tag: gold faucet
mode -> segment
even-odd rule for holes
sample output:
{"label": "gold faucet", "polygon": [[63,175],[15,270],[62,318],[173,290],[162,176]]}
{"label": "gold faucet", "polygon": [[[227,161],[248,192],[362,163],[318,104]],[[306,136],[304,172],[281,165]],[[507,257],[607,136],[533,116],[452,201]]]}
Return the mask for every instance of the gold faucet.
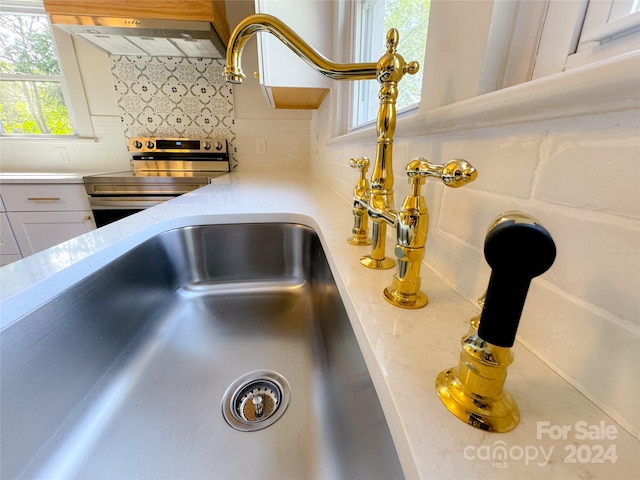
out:
{"label": "gold faucet", "polygon": [[[433,165],[422,159],[415,159],[406,168],[412,184],[412,193],[406,198],[401,211],[396,211],[394,206],[392,152],[396,123],[396,101],[398,94],[398,82],[407,74],[413,75],[419,71],[419,62],[408,62],[396,51],[399,40],[398,30],[392,28],[386,34],[386,51],[376,63],[336,63],[327,59],[311,47],[278,18],[264,14],[255,14],[247,17],[238,24],[231,35],[226,55],[225,77],[228,82],[240,84],[245,77],[241,68],[241,57],[244,46],[249,38],[257,32],[268,32],[276,37],[319,73],[336,80],[363,80],[376,79],[380,85],[379,96],[379,107],[376,124],[377,140],[376,156],[373,165],[370,183],[366,181],[365,175],[370,161],[364,157],[353,157],[349,164],[360,171],[360,176],[354,189],[353,202],[354,227],[348,242],[355,245],[371,245],[371,253],[361,258],[361,263],[368,268],[381,269],[393,268],[395,261],[385,256],[386,225],[396,226],[398,266],[392,285],[383,291],[385,298],[394,305],[409,308],[420,308],[428,302],[427,296],[419,290],[420,284],[419,270],[427,235],[428,216],[424,200],[420,195],[420,186],[427,176],[438,176],[448,186],[457,187],[474,180],[477,174],[474,168],[465,161],[454,161],[444,165]],[[368,237],[368,217],[372,219],[371,241]]]}
{"label": "gold faucet", "polygon": [[[379,98],[379,109],[377,117],[377,149],[369,189],[368,202],[362,203],[362,198],[354,198],[354,204],[362,204],[373,221],[371,254],[361,262],[371,268],[391,268],[394,264],[393,260],[385,257],[386,218],[392,212],[394,203],[393,198],[393,186],[392,147],[396,121],[396,109],[395,105],[398,94],[397,84],[405,74],[416,74],[419,69],[419,63],[414,61],[407,63],[396,51],[399,39],[398,30],[391,28],[386,35],[386,50],[377,63],[336,63],[327,59],[316,51],[278,18],[264,14],[255,14],[247,17],[238,24],[231,35],[226,55],[225,77],[228,82],[241,83],[245,77],[240,66],[242,50],[248,39],[257,32],[270,32],[319,73],[336,80],[364,80],[375,79],[380,83]],[[354,215],[362,215],[362,209],[354,209]]]}

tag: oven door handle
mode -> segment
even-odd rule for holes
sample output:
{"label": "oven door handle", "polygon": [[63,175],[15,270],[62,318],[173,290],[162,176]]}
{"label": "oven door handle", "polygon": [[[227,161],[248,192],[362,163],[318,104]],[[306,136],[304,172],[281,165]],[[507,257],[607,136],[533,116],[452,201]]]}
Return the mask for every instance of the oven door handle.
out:
{"label": "oven door handle", "polygon": [[138,198],[124,197],[89,197],[89,203],[92,210],[104,210],[145,209],[160,204],[175,197],[142,197]]}

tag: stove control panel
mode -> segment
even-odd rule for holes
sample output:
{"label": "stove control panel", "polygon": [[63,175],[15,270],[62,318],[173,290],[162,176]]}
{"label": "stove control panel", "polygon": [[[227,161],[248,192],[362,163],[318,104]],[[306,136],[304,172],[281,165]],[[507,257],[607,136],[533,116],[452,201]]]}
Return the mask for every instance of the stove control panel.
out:
{"label": "stove control panel", "polygon": [[128,145],[129,152],[138,153],[164,152],[171,153],[227,153],[227,140],[224,138],[207,138],[203,139],[175,138],[138,137],[129,138]]}

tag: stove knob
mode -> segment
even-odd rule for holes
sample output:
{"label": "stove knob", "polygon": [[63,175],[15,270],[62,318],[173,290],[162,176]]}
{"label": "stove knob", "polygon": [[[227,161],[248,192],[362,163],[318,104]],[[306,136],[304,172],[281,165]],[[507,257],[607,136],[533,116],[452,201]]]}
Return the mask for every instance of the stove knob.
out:
{"label": "stove knob", "polygon": [[154,142],[150,140],[146,142],[146,147],[149,149],[153,149],[155,146]]}
{"label": "stove knob", "polygon": [[222,150],[223,146],[224,145],[220,142],[216,142],[215,147],[215,149],[219,151]]}
{"label": "stove knob", "polygon": [[134,148],[138,149],[142,147],[142,143],[138,140],[134,141],[133,144]]}
{"label": "stove knob", "polygon": [[211,143],[209,142],[205,142],[204,145],[204,150],[210,150],[211,148]]}

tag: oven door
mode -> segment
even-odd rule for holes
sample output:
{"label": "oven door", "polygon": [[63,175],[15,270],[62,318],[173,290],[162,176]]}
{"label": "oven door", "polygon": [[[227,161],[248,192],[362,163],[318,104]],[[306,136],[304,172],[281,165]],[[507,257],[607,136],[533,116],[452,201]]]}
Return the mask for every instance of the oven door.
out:
{"label": "oven door", "polygon": [[89,202],[94,215],[96,226],[100,227],[121,219],[150,207],[157,205],[175,197],[176,196],[131,196],[121,197],[119,196],[89,197]]}

